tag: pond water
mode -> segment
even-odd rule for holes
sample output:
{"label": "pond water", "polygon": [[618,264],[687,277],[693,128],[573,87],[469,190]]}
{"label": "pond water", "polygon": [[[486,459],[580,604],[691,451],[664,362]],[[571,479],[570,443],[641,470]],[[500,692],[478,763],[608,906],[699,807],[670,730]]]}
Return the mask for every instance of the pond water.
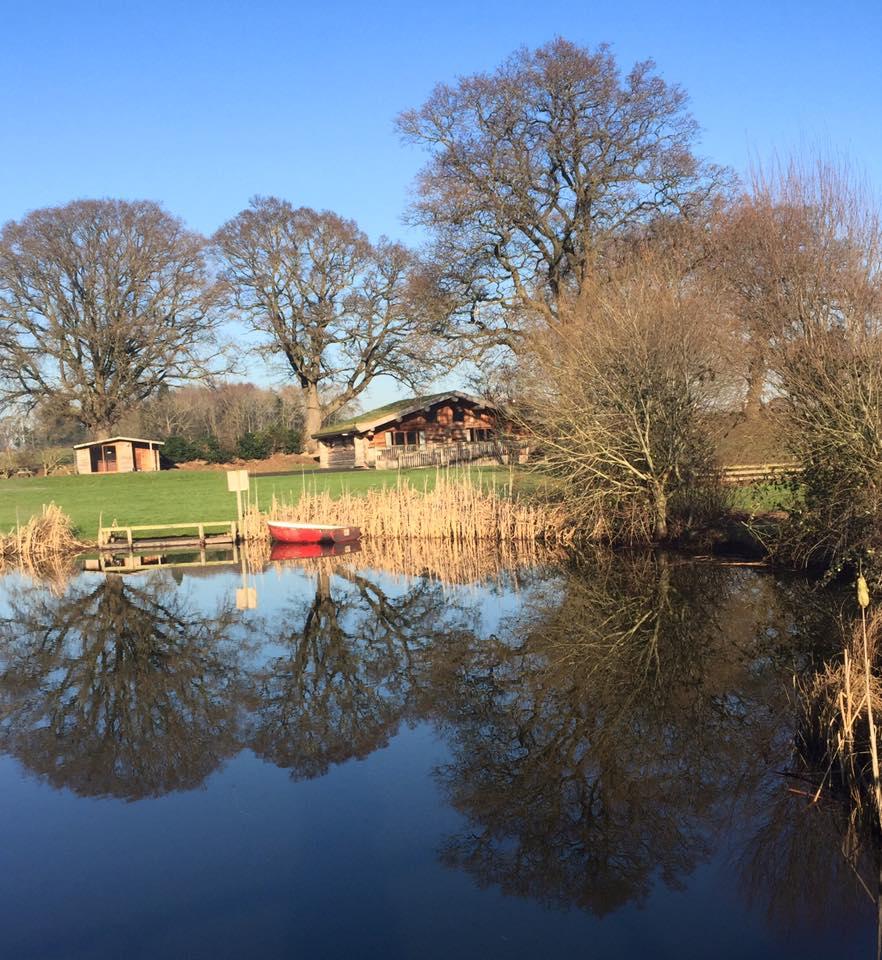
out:
{"label": "pond water", "polygon": [[168,567],[128,574],[79,571],[42,583],[15,573],[0,581],[0,956],[14,958],[260,958],[869,957],[875,954],[877,872],[843,856],[844,815],[834,804],[809,805],[794,753],[794,676],[810,672],[832,649],[837,600],[798,579],[674,556],[598,556],[567,568],[543,559],[441,557],[439,562],[348,556],[315,561],[268,562],[256,573],[235,565]]}

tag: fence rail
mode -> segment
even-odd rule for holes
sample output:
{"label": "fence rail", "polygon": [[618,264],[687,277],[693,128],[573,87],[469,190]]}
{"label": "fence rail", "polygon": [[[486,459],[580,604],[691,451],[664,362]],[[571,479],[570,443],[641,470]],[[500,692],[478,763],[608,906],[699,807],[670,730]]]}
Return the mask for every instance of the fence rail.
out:
{"label": "fence rail", "polygon": [[775,463],[730,465],[724,467],[720,470],[723,483],[733,485],[768,480],[781,479],[787,474],[797,469],[799,464],[795,462],[779,462]]}

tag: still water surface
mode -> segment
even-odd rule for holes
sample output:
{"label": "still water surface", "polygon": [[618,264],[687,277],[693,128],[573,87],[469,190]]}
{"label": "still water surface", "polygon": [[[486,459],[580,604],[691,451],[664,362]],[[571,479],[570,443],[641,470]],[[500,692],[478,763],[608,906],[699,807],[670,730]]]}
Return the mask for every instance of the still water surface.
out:
{"label": "still water surface", "polygon": [[837,602],[803,581],[672,557],[599,557],[575,566],[441,563],[442,576],[349,557],[310,563],[270,563],[246,580],[257,606],[243,610],[239,567],[161,569],[128,575],[83,572],[45,584],[15,574],[0,581],[0,956],[12,958],[265,958],[872,957],[875,949],[875,890],[842,856],[843,816],[834,806],[808,807],[794,752],[793,676],[810,672],[832,649]]}

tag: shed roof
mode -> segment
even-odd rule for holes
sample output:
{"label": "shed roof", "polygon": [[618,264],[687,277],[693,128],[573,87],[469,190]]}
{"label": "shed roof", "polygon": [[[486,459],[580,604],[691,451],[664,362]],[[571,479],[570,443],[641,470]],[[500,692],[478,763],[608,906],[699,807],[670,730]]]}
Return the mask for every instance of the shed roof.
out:
{"label": "shed roof", "polygon": [[487,400],[458,391],[448,391],[439,393],[403,399],[363,413],[344,421],[323,428],[312,435],[317,439],[352,433],[361,433],[425,409],[447,400],[455,400],[464,401],[474,405],[495,409],[496,405]]}
{"label": "shed roof", "polygon": [[74,445],[74,449],[79,449],[102,444],[114,443],[120,441],[126,441],[131,442],[152,444],[157,446],[164,445],[164,441],[161,441],[149,439],[120,436],[100,439],[89,441]]}

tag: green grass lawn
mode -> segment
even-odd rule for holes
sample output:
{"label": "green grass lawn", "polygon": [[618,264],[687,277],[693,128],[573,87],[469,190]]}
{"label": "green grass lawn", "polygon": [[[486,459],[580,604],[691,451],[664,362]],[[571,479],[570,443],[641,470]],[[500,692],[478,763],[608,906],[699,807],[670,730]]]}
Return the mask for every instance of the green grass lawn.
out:
{"label": "green grass lawn", "polygon": [[[0,479],[0,532],[6,532],[40,512],[43,505],[54,502],[70,516],[79,537],[96,539],[99,521],[109,527],[115,520],[120,525],[230,520],[236,517],[236,497],[227,491],[224,471],[189,472],[172,470],[155,473],[35,478]],[[273,494],[284,499],[298,498],[303,488],[327,490],[335,497],[345,490],[354,493],[396,484],[400,476],[396,471],[349,471],[351,472],[309,471],[297,475],[252,477],[252,498],[256,494],[260,505],[268,504]],[[455,475],[468,475],[476,482],[508,484],[509,469],[496,467],[474,467],[469,471],[450,471]],[[403,471],[400,475],[417,488],[434,485],[437,474],[435,467]]]}
{"label": "green grass lawn", "polygon": [[794,490],[792,486],[780,483],[765,482],[752,484],[745,486],[731,488],[728,492],[728,499],[731,510],[754,513],[761,513],[775,511],[789,511],[794,507],[799,495]]}
{"label": "green grass lawn", "polygon": [[[171,471],[92,476],[0,479],[0,532],[7,532],[39,512],[44,504],[54,502],[72,518],[77,534],[84,539],[96,539],[99,523],[129,525],[231,520],[236,518],[236,496],[227,491],[225,472]],[[434,467],[404,471],[312,471],[284,476],[252,476],[252,493],[261,505],[268,505],[273,495],[286,500],[297,499],[305,487],[339,496],[344,490],[356,494],[375,488],[395,485],[401,476],[417,488],[434,485],[438,472]],[[794,501],[793,489],[782,484],[762,483],[730,489],[728,497],[731,509],[755,513],[792,508]],[[546,483],[536,474],[499,467],[475,467],[449,471],[454,476],[469,476],[473,482],[504,487],[513,479],[517,494],[543,494]]]}

